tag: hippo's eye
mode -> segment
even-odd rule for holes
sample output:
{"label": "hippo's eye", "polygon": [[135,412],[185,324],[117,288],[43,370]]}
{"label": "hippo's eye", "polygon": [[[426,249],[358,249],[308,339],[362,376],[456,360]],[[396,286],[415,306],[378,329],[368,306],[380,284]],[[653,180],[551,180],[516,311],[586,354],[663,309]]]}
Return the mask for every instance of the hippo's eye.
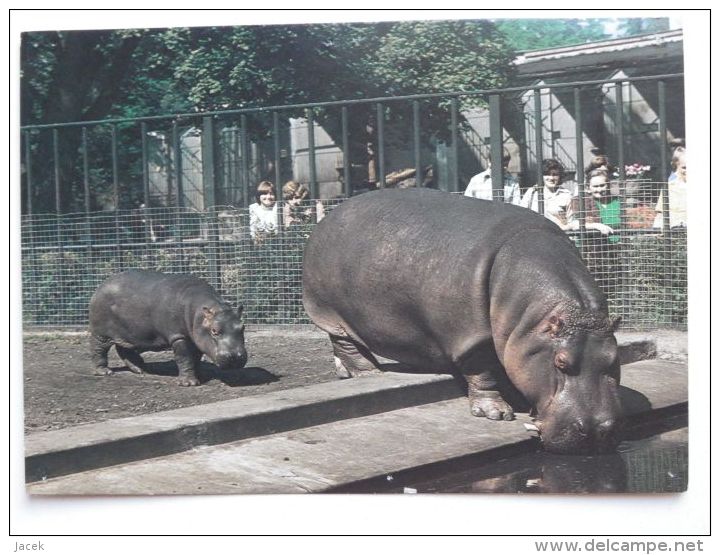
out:
{"label": "hippo's eye", "polygon": [[216,337],[220,335],[221,335],[221,331],[219,329],[215,328],[211,328],[210,332],[212,336]]}

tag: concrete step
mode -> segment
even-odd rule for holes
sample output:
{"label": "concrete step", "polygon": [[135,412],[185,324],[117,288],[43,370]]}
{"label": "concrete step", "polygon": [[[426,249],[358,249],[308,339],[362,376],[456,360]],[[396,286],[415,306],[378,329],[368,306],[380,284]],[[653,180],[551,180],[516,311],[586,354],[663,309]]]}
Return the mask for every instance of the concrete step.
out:
{"label": "concrete step", "polygon": [[[83,471],[182,452],[196,447],[220,444],[305,427],[459,397],[464,393],[451,376],[442,374],[404,374],[387,372],[381,375],[371,375],[359,379],[320,384],[261,395],[86,425],[28,435],[25,439],[25,465],[26,483]],[[619,336],[620,358],[623,364],[652,357],[656,353],[653,339],[641,337],[627,339]]]}
{"label": "concrete step", "polygon": [[[390,476],[422,466],[480,453],[489,461],[536,449],[537,445],[522,425],[530,420],[525,413],[512,422],[494,422],[470,416],[466,399],[457,397],[449,399],[320,424],[290,428],[285,431],[207,447],[198,446],[181,453],[68,475],[28,484],[27,491],[35,495],[110,495],[267,493],[321,492],[382,475]],[[664,411],[681,409],[687,405],[687,365],[652,359],[624,365],[622,393],[624,407],[632,419],[639,420]],[[366,379],[353,380],[359,384]]]}

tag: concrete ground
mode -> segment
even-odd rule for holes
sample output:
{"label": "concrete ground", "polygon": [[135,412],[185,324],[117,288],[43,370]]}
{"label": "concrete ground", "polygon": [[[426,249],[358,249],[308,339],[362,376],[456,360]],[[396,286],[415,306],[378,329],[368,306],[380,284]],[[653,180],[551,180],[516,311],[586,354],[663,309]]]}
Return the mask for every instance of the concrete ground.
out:
{"label": "concrete ground", "polygon": [[[457,385],[446,375],[387,374],[310,386],[158,414],[113,421],[30,435],[26,444],[27,492],[33,495],[97,495],[271,493],[321,492],[381,476],[388,477],[417,468],[480,453],[492,461],[519,452],[537,449],[537,442],[523,426],[530,420],[525,413],[512,422],[496,422],[472,417]],[[687,403],[687,366],[683,363],[654,359],[628,363],[623,366],[622,402],[630,419],[641,419],[672,408],[683,410]]]}

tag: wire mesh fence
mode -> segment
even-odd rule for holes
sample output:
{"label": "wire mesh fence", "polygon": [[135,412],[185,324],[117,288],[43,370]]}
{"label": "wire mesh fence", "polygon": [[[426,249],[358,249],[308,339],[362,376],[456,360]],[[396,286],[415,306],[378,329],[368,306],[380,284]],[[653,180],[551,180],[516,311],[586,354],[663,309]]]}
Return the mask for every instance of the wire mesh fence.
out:
{"label": "wire mesh fence", "polygon": [[[201,211],[185,208],[146,208],[75,214],[31,214],[22,217],[23,316],[25,328],[82,327],[86,325],[89,300],[102,281],[112,274],[132,268],[141,268],[173,273],[189,273],[205,279],[231,303],[245,306],[245,321],[250,324],[311,324],[303,309],[301,288],[302,258],[305,242],[316,223],[317,215],[327,214],[343,200],[310,201],[303,209],[302,218],[288,217],[288,206],[278,201],[279,225],[275,231],[251,237],[248,210],[220,206]],[[656,215],[658,184],[644,183],[642,192],[629,198],[624,190],[620,222],[608,236],[589,228],[569,232],[600,287],[607,296],[611,313],[622,317],[622,326],[627,329],[685,328],[687,321],[687,283],[686,236],[684,227],[662,228],[663,218]],[[584,218],[592,223],[592,198],[588,196]]]}

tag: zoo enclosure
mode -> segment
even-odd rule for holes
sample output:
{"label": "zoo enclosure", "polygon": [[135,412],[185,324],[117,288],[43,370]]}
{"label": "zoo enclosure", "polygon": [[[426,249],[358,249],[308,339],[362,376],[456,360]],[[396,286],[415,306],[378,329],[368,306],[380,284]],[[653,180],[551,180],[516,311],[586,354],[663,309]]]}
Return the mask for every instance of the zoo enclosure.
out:
{"label": "zoo enclosure", "polygon": [[[516,173],[524,185],[543,184],[539,160],[552,155],[573,162],[577,192],[584,194],[582,169],[588,149],[601,141],[619,169],[615,193],[639,206],[654,207],[660,191],[667,188],[669,134],[683,134],[683,129],[668,130],[667,87],[682,87],[682,74],[521,87],[499,90],[370,99],[107,121],[23,127],[23,203],[22,232],[24,318],[25,326],[84,326],[89,298],[99,283],[110,274],[133,266],[196,274],[206,278],[232,302],[245,304],[247,321],[253,323],[307,323],[299,296],[302,246],[314,223],[284,229],[259,247],[248,238],[246,210],[258,180],[269,179],[280,185],[290,177],[308,184],[313,199],[322,197],[327,210],[347,197],[376,186],[432,186],[452,192],[460,191],[485,160],[500,168],[503,149],[517,155]],[[661,232],[650,225],[630,225],[625,212],[616,243],[609,248],[585,228],[581,210],[581,229],[574,237],[586,260],[606,290],[613,313],[623,316],[624,326],[643,329],[666,325],[685,326],[686,305],[685,234],[680,230]],[[639,135],[655,154],[655,180],[638,183],[624,174],[629,151],[637,148]],[[574,153],[555,129],[558,103],[575,126]],[[651,121],[637,122],[631,92],[640,90],[653,106]],[[318,173],[335,171],[338,180],[320,192]],[[597,115],[614,132],[598,142]],[[493,171],[494,198],[502,194],[502,174]],[[317,145],[324,133],[338,138],[339,146]],[[669,230],[666,191],[663,229]]]}

